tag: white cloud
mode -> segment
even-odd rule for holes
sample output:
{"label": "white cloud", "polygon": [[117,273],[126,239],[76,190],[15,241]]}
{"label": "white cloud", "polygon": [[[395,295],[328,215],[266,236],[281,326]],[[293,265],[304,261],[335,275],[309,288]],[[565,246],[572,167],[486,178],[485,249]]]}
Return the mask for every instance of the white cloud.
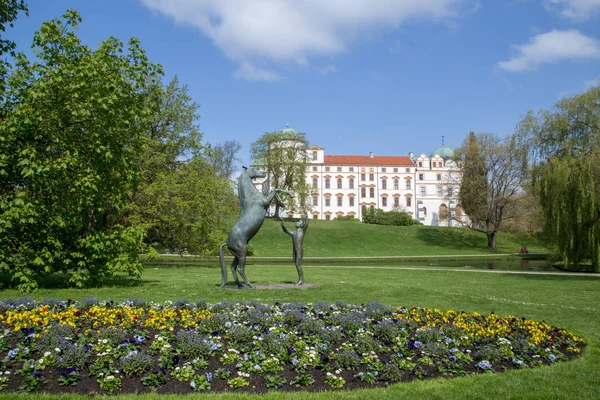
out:
{"label": "white cloud", "polygon": [[238,79],[244,79],[250,81],[263,81],[272,82],[277,81],[282,79],[280,75],[273,71],[255,66],[248,62],[242,62],[238,70],[234,73],[234,77]]}
{"label": "white cloud", "polygon": [[178,23],[189,25],[198,28],[206,35],[231,59],[240,63],[240,70],[253,70],[246,63],[255,64],[269,62],[274,64],[291,63],[307,65],[309,56],[337,54],[348,51],[355,39],[370,32],[394,28],[408,21],[421,20],[450,20],[465,12],[471,12],[479,2],[474,0],[259,0],[141,0],[146,6],[174,19]]}
{"label": "white cloud", "polygon": [[600,58],[600,41],[591,37],[586,36],[575,30],[554,30],[532,37],[527,44],[511,46],[516,50],[516,54],[510,60],[498,63],[498,66],[503,69],[512,72],[535,70],[542,64],[553,63],[565,60],[596,58]]}
{"label": "white cloud", "polygon": [[600,0],[544,0],[544,4],[547,9],[552,11],[557,10],[563,18],[578,21],[589,19],[591,17],[596,13],[600,13]]}

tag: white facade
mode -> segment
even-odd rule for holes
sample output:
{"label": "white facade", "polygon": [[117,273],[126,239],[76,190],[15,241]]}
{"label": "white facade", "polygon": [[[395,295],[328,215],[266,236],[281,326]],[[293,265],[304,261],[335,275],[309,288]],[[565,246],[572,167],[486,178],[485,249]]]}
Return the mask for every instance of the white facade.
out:
{"label": "white facade", "polygon": [[[372,152],[367,156],[326,155],[324,148],[314,145],[307,148],[309,165],[306,172],[306,181],[311,189],[308,206],[313,219],[332,220],[337,217],[351,216],[360,220],[368,208],[381,209],[385,211],[398,210],[406,212],[424,225],[459,226],[464,216],[458,203],[458,191],[460,184],[460,173],[455,163],[448,156],[453,151],[444,146],[437,149],[447,157],[435,153],[430,156],[422,154],[415,158],[411,156],[375,156]],[[258,189],[262,191],[265,179],[255,182]],[[299,213],[285,212],[288,217],[299,217]],[[270,213],[275,212],[272,206]]]}
{"label": "white facade", "polygon": [[308,150],[308,158],[310,165],[306,173],[307,184],[312,188],[310,199],[312,217],[316,219],[323,219],[327,220],[343,216],[352,216],[361,220],[364,209],[372,208],[387,211],[399,209],[414,215],[416,211],[414,184],[415,163],[408,157],[404,156],[382,157],[371,154],[367,156],[325,156],[324,149],[318,146],[310,146]]}

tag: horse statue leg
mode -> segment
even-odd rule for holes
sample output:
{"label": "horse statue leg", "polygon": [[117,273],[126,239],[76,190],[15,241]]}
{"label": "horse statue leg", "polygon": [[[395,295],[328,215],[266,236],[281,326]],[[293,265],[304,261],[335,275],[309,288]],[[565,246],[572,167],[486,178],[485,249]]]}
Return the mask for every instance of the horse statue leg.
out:
{"label": "horse statue leg", "polygon": [[[244,254],[244,255],[239,257],[239,261],[237,270],[244,282],[247,287],[252,288],[253,286],[248,279],[245,274],[246,255]],[[242,282],[237,282],[238,283],[238,287],[242,288],[244,286],[240,283]],[[237,277],[236,280],[237,281]]]}
{"label": "horse statue leg", "polygon": [[239,287],[241,287],[242,286],[238,278],[238,274],[239,258],[237,255],[234,255],[234,259],[230,267],[233,275],[234,276],[235,284]]}
{"label": "horse statue leg", "polygon": [[223,248],[228,243],[225,243],[219,247],[219,253],[220,263],[222,275],[222,283],[220,287],[222,288],[226,286],[227,280],[227,268],[226,268],[224,256],[223,252]]}

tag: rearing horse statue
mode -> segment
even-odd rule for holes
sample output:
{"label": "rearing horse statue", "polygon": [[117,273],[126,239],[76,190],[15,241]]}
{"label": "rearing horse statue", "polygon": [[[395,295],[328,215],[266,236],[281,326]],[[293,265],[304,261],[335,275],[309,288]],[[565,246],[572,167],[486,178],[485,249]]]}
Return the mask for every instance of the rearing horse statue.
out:
{"label": "rearing horse statue", "polygon": [[275,189],[266,196],[257,190],[252,181],[253,178],[264,178],[266,173],[251,167],[247,168],[243,166],[244,170],[238,179],[238,194],[240,201],[240,216],[229,233],[227,242],[220,246],[219,252],[222,275],[222,282],[221,287],[225,286],[227,282],[227,269],[225,263],[223,252],[223,248],[226,244],[229,250],[234,257],[231,268],[235,281],[239,288],[244,287],[238,278],[238,273],[248,287],[252,287],[245,274],[245,266],[248,247],[248,243],[255,235],[262,225],[268,208],[274,199],[281,203],[278,193],[285,193],[294,198],[292,193],[279,189]]}

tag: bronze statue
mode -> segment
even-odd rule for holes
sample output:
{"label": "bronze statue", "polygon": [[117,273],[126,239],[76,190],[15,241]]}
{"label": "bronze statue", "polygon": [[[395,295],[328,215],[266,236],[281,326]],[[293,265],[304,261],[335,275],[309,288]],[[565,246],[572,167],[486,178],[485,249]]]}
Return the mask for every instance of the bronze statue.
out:
{"label": "bronze statue", "polygon": [[266,176],[265,172],[256,169],[252,167],[247,168],[243,166],[244,170],[238,179],[238,194],[240,202],[240,216],[229,233],[227,242],[220,246],[219,252],[222,275],[222,282],[221,287],[225,286],[227,282],[227,271],[223,254],[223,248],[226,244],[229,250],[234,257],[231,268],[235,281],[239,288],[244,287],[238,278],[238,273],[248,287],[252,287],[245,274],[245,266],[248,247],[248,243],[255,235],[262,225],[268,208],[273,200],[276,199],[278,203],[282,202],[277,193],[285,193],[294,198],[292,193],[279,189],[275,189],[266,196],[257,190],[252,181],[253,178],[263,178]]}
{"label": "bronze statue", "polygon": [[304,278],[302,269],[301,265],[303,258],[303,242],[304,236],[308,227],[308,213],[307,209],[304,213],[304,218],[296,222],[296,230],[292,232],[288,230],[282,218],[276,213],[281,221],[281,226],[284,232],[292,237],[293,247],[293,258],[297,271],[299,279],[296,285],[302,285],[304,282]]}

